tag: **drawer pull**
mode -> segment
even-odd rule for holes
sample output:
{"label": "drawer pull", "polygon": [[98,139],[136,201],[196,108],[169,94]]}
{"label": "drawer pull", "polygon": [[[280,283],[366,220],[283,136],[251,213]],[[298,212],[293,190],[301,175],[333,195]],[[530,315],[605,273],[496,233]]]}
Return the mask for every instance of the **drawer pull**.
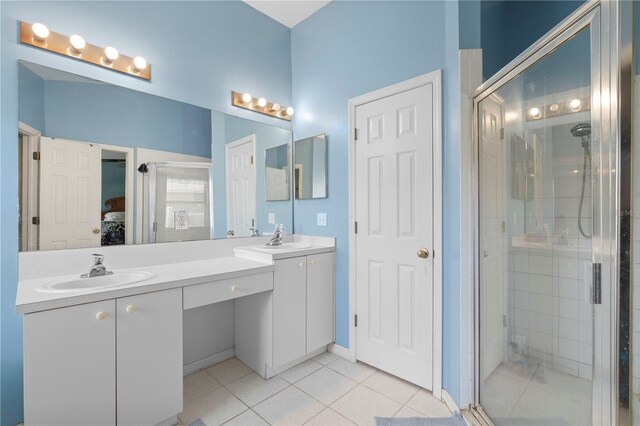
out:
{"label": "drawer pull", "polygon": [[235,292],[239,290],[239,287],[237,285],[233,285],[231,288],[231,291]]}
{"label": "drawer pull", "polygon": [[99,320],[103,320],[107,318],[107,314],[105,312],[101,311],[96,314],[96,319]]}
{"label": "drawer pull", "polygon": [[132,314],[130,313],[134,313],[137,309],[135,305],[128,305],[126,308],[126,312]]}

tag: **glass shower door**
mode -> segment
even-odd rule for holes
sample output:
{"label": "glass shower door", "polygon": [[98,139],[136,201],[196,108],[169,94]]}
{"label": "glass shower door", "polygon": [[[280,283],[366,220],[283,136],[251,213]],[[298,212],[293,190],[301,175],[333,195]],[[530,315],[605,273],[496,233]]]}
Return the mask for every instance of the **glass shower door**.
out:
{"label": "glass shower door", "polygon": [[478,123],[479,271],[479,403],[496,424],[588,425],[592,423],[592,397],[594,374],[594,298],[592,276],[595,262],[593,217],[600,217],[594,189],[597,154],[592,136],[592,28],[586,26],[566,41],[541,57],[477,104]]}

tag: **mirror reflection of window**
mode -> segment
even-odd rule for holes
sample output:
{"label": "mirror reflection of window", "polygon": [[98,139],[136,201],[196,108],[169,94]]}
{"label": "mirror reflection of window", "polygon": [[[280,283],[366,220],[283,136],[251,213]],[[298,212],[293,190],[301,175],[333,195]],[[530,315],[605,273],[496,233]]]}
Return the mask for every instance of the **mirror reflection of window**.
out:
{"label": "mirror reflection of window", "polygon": [[294,193],[296,199],[315,199],[327,197],[327,142],[325,134],[296,141],[294,142]]}

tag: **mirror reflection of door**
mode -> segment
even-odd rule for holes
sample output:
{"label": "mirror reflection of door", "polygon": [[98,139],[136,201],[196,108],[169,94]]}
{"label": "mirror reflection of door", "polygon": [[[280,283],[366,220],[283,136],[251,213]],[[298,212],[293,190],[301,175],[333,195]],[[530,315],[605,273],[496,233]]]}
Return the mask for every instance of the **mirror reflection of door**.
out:
{"label": "mirror reflection of door", "polygon": [[226,170],[227,218],[227,237],[238,237],[251,236],[256,228],[256,180],[255,149],[255,134],[232,142],[225,146],[226,154]]}

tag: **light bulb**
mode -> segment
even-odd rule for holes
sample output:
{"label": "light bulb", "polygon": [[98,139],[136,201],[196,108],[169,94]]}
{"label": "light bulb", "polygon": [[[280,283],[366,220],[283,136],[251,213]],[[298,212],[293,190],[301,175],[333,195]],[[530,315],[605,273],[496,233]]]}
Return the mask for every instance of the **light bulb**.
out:
{"label": "light bulb", "polygon": [[259,107],[263,108],[265,107],[267,103],[265,98],[259,98],[257,103]]}
{"label": "light bulb", "polygon": [[293,107],[287,107],[286,110],[286,114],[290,116],[292,116],[293,115],[295,111]]}
{"label": "light bulb", "polygon": [[581,105],[581,101],[578,99],[574,99],[570,101],[570,106],[573,111],[577,111],[580,110]]}
{"label": "light bulb", "polygon": [[113,47],[109,46],[104,49],[105,57],[107,63],[110,63],[114,61],[119,58],[119,54],[118,50]]}
{"label": "light bulb", "polygon": [[139,72],[143,70],[147,67],[147,61],[142,57],[138,56],[133,59],[133,67],[135,71]]}
{"label": "light bulb", "polygon": [[252,97],[249,93],[245,93],[242,95],[242,99],[243,103],[247,103],[251,102],[252,98]]}
{"label": "light bulb", "polygon": [[555,104],[550,105],[549,109],[553,112],[557,112],[559,109],[559,105],[557,103],[553,103]]}
{"label": "light bulb", "polygon": [[271,108],[272,111],[274,112],[278,112],[281,108],[280,104],[276,103],[274,103]]}
{"label": "light bulb", "polygon": [[85,41],[81,36],[77,35],[74,35],[70,36],[69,41],[73,50],[77,53],[78,53],[86,46],[86,42]]}
{"label": "light bulb", "polygon": [[32,26],[32,30],[36,39],[42,41],[47,38],[50,34],[48,27],[41,23],[34,23]]}
{"label": "light bulb", "polygon": [[535,107],[530,109],[529,113],[532,117],[536,119],[541,117],[539,116],[541,116],[539,108]]}

